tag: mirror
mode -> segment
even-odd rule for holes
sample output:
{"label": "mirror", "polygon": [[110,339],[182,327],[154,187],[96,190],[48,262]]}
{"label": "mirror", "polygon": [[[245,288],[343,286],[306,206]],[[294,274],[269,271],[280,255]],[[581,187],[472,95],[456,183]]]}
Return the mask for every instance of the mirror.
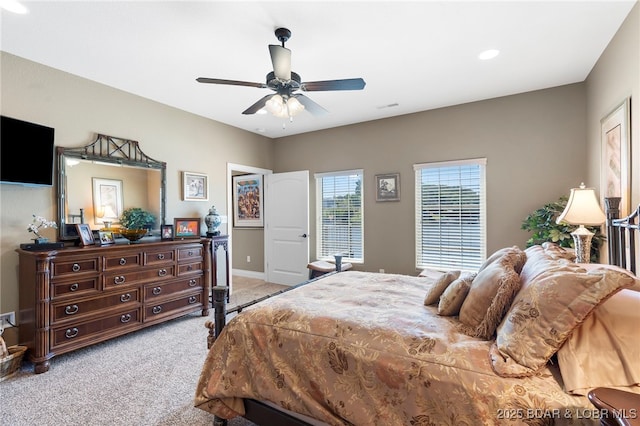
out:
{"label": "mirror", "polygon": [[129,140],[98,134],[96,140],[87,146],[79,148],[71,148],[57,147],[57,163],[58,171],[57,184],[58,206],[58,237],[61,241],[77,239],[75,223],[87,223],[93,231],[116,225],[124,209],[139,207],[153,214],[156,218],[152,230],[159,230],[161,225],[165,224],[166,200],[166,163],[152,159],[144,154],[140,149],[137,141]]}

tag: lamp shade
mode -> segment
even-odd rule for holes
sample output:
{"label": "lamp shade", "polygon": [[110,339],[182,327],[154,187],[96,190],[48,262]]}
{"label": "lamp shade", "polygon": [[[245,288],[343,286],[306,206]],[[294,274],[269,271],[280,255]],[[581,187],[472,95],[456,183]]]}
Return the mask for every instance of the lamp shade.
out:
{"label": "lamp shade", "polygon": [[572,188],[566,207],[555,223],[559,224],[562,222],[578,225],[597,226],[605,222],[606,217],[597,199],[594,188],[588,188],[582,183],[579,188]]}

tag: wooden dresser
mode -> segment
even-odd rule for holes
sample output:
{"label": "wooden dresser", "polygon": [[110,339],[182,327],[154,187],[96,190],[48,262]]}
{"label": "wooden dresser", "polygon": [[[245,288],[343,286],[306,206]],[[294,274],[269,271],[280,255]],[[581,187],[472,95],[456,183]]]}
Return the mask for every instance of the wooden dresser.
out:
{"label": "wooden dresser", "polygon": [[34,363],[36,374],[48,371],[52,357],[200,310],[203,316],[208,315],[211,284],[211,239],[204,238],[179,241],[160,241],[60,249],[49,251],[26,251],[19,248],[19,296],[20,300],[19,327],[20,344],[28,347],[28,357]]}

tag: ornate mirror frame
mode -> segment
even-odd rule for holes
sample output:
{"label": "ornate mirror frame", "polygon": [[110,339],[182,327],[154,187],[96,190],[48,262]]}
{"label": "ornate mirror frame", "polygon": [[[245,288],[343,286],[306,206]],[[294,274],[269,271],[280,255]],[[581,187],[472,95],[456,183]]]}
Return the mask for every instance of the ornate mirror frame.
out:
{"label": "ornate mirror frame", "polygon": [[[152,159],[142,152],[137,141],[129,140],[101,134],[97,134],[95,141],[83,147],[75,148],[56,147],[57,159],[57,195],[58,217],[58,241],[66,241],[78,239],[74,224],[67,224],[67,218],[71,215],[67,208],[67,168],[66,160],[72,158],[110,164],[141,168],[156,169],[160,171],[160,207],[158,228],[165,224],[166,206],[166,163]],[[84,214],[82,210],[78,216],[82,218],[80,222],[84,222]]]}

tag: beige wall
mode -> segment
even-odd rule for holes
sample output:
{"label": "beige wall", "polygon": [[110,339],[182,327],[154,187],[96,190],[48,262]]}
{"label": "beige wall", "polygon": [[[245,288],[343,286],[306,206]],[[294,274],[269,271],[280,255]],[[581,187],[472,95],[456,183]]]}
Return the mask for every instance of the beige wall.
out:
{"label": "beige wall", "polygon": [[[586,113],[584,84],[566,86],[430,111],[279,139],[275,145],[275,172],[309,169],[310,173],[364,168],[364,263],[356,268],[375,272],[380,269],[394,273],[415,274],[414,233],[414,163],[487,157],[487,181],[488,253],[509,245],[523,246],[529,235],[519,227],[528,213],[548,202],[556,200],[587,177],[585,143]],[[376,174],[399,172],[401,176],[401,202],[375,203],[374,178]],[[311,217],[311,252],[315,255],[314,223]],[[311,212],[315,211],[315,185],[311,182]]]}
{"label": "beige wall", "polygon": [[640,203],[640,52],[640,2],[632,10],[625,21],[596,64],[586,80],[587,96],[587,146],[589,170],[589,182],[599,183],[601,166],[601,131],[600,120],[607,115],[627,97],[631,97],[631,196],[630,208],[635,208]]}
{"label": "beige wall", "polygon": [[[93,141],[97,132],[139,141],[141,149],[150,157],[167,163],[167,219],[170,224],[174,217],[204,217],[213,203],[220,212],[226,212],[226,176],[227,162],[242,164],[269,169],[273,166],[272,143],[269,139],[191,114],[2,52],[1,57],[1,114],[10,116],[55,128],[55,145],[77,148]],[[16,248],[22,243],[29,242],[31,235],[25,230],[34,213],[53,220],[56,216],[55,188],[32,188],[0,184],[0,312],[18,311],[18,281]],[[210,181],[209,202],[181,201],[181,170],[208,174]],[[29,156],[37,153],[25,153],[24,158],[18,159],[25,167],[29,167]],[[13,330],[7,330],[5,337],[11,343]],[[45,236],[55,239],[55,231],[47,230]],[[222,231],[227,232],[223,224]]]}

